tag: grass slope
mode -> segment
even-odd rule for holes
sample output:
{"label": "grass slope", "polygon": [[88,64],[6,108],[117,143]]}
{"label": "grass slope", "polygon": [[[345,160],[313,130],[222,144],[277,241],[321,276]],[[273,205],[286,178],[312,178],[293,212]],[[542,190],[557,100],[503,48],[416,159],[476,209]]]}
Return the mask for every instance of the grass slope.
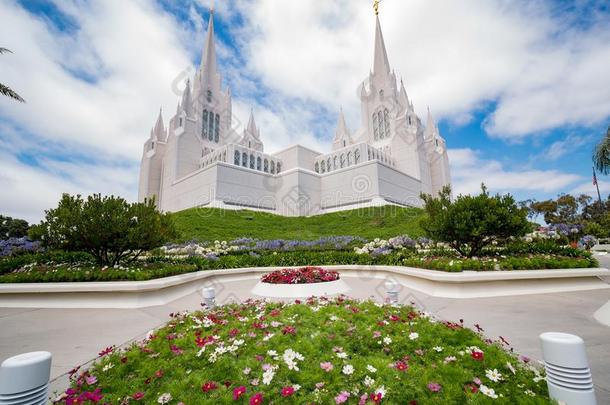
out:
{"label": "grass slope", "polygon": [[370,239],[378,237],[385,238],[406,234],[412,237],[422,236],[423,232],[419,225],[419,221],[424,214],[422,209],[386,206],[353,210],[308,217],[285,217],[267,213],[244,210],[235,211],[211,208],[194,208],[172,214],[180,235],[177,241],[185,241],[195,239],[200,241],[231,240],[240,237],[248,237],[262,239],[284,239],[313,240],[325,236],[340,236],[345,235],[358,236]]}

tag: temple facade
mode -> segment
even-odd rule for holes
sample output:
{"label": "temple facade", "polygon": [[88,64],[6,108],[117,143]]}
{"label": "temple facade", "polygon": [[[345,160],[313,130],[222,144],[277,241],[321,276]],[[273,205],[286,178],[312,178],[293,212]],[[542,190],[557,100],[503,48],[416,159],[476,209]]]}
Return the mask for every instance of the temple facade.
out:
{"label": "temple facade", "polygon": [[172,212],[194,207],[210,207],[259,210],[287,216],[303,216],[364,207],[384,205],[421,206],[420,193],[435,194],[451,182],[445,142],[429,110],[425,126],[416,114],[402,82],[391,69],[378,16],[376,20],[373,69],[360,86],[361,124],[359,129],[350,131],[340,110],[331,151],[324,154],[300,145],[293,145],[274,153],[265,153],[263,139],[252,112],[244,130],[239,132],[232,128],[231,91],[222,87],[222,77],[217,66],[215,47],[214,16],[212,11],[200,66],[193,79],[188,81],[175,113],[166,125],[160,112],[143,149],[139,185],[139,201],[155,196],[159,210]]}

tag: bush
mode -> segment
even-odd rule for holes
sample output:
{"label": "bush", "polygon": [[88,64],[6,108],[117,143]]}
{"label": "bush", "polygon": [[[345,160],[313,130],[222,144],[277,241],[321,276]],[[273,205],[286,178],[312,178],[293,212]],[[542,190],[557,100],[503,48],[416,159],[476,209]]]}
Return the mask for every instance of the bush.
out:
{"label": "bush", "polygon": [[490,196],[485,186],[482,184],[482,193],[476,196],[464,195],[459,195],[454,202],[451,198],[451,189],[448,185],[440,193],[439,198],[424,194],[420,195],[425,204],[425,211],[429,215],[420,222],[428,237],[434,240],[448,243],[463,256],[470,257],[479,255],[484,247],[495,241],[504,241],[511,237],[524,236],[530,228],[527,218],[527,210],[518,206],[511,195],[500,195]]}
{"label": "bush", "polygon": [[115,265],[122,262],[130,262],[136,259],[142,252],[159,247],[177,235],[172,220],[168,214],[159,213],[155,207],[154,200],[131,204],[119,197],[103,197],[99,194],[92,195],[85,200],[79,195],[74,197],[64,193],[57,208],[46,211],[45,221],[33,228],[29,235],[40,239],[45,247],[69,251],[82,251],[90,253],[100,265]]}
{"label": "bush", "polygon": [[5,240],[11,238],[21,238],[26,236],[28,231],[29,225],[27,221],[20,219],[16,219],[0,215],[0,240]]}

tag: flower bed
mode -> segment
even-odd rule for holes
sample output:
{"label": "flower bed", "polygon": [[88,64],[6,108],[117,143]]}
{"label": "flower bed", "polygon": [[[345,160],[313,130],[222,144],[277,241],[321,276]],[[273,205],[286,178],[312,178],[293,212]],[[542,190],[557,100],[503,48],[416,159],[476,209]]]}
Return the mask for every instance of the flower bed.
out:
{"label": "flower bed", "polygon": [[273,271],[262,276],[261,280],[263,283],[276,284],[305,284],[329,282],[335,281],[339,279],[339,273],[335,271],[327,271],[320,267],[307,266],[305,267],[294,269],[285,269]]}
{"label": "flower bed", "polygon": [[123,350],[108,348],[100,352],[100,359],[88,370],[74,370],[71,374],[71,387],[60,399],[68,405],[78,399],[102,403],[221,404],[229,403],[256,404],[327,404],[488,403],[495,400],[502,403],[550,403],[542,371],[530,364],[528,359],[507,352],[508,344],[503,337],[493,342],[457,323],[436,321],[410,307],[381,305],[370,301],[359,302],[340,297],[336,299],[312,299],[286,304],[252,301],[220,307],[210,312],[176,314],[165,327],[150,333],[146,339]]}

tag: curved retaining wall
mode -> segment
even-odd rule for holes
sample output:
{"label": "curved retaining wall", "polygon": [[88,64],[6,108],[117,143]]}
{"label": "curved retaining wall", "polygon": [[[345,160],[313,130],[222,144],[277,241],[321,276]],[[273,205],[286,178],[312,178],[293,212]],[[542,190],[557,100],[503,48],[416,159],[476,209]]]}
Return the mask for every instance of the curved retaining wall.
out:
{"label": "curved retaining wall", "polygon": [[[193,293],[212,283],[259,279],[261,274],[281,268],[247,268],[224,270],[209,270],[144,281],[49,283],[26,283],[0,284],[0,307],[53,308],[139,308],[165,304]],[[349,277],[362,277],[394,280],[406,287],[432,296],[448,298],[474,298],[563,292],[610,288],[600,277],[609,277],[610,273],[607,269],[578,269],[469,272],[452,273],[397,266],[380,266],[340,265],[323,267],[338,271],[349,286]]]}

